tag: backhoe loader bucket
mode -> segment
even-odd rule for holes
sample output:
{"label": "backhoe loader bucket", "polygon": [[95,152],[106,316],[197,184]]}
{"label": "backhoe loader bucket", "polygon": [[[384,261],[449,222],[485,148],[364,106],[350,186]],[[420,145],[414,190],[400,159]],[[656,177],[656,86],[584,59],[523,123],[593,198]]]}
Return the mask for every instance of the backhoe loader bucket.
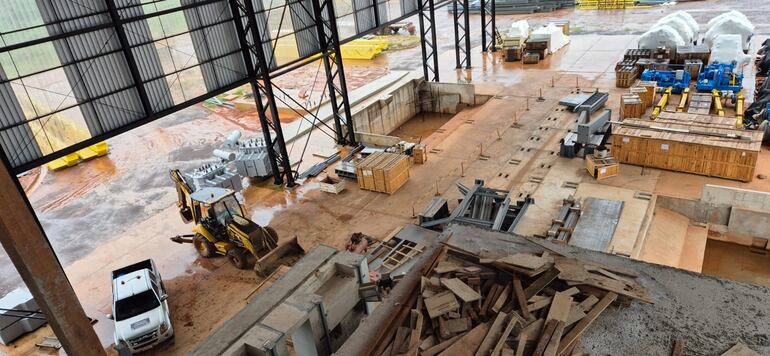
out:
{"label": "backhoe loader bucket", "polygon": [[256,261],[254,268],[256,274],[262,277],[267,277],[277,268],[281,265],[284,264],[290,265],[291,264],[306,252],[298,242],[297,236],[279,243],[277,247],[266,254]]}

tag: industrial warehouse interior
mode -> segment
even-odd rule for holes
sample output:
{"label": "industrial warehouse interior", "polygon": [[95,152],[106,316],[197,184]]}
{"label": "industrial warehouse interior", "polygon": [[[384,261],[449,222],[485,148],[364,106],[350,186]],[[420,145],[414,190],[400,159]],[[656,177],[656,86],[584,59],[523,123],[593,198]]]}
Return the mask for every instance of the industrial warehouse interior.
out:
{"label": "industrial warehouse interior", "polygon": [[303,355],[502,355],[770,355],[770,81],[770,2],[742,0],[0,0],[0,264],[0,355]]}

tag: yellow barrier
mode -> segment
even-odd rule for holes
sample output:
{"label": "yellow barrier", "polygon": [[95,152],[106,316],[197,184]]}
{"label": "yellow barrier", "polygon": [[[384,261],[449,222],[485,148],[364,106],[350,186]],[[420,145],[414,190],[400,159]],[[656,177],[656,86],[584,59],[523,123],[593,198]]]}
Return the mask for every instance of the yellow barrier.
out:
{"label": "yellow barrier", "polygon": [[576,8],[582,10],[592,10],[611,9],[648,8],[652,6],[640,5],[636,5],[634,0],[580,0],[576,2]]}
{"label": "yellow barrier", "polygon": [[54,171],[73,166],[79,163],[79,162],[88,160],[105,155],[109,152],[109,147],[106,141],[103,141],[80,150],[76,152],[57,159],[50,162],[46,165],[49,170]]}

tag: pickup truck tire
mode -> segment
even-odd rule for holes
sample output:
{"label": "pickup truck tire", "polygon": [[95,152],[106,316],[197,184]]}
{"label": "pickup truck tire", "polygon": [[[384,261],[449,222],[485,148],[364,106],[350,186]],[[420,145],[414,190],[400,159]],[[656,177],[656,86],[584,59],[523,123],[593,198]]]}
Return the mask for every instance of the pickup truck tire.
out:
{"label": "pickup truck tire", "polygon": [[216,249],[213,243],[209,242],[203,235],[196,233],[193,239],[193,244],[195,248],[198,252],[201,257],[208,258],[213,257],[216,253]]}
{"label": "pickup truck tire", "polygon": [[241,269],[248,269],[249,265],[248,261],[249,261],[248,251],[240,247],[236,247],[231,249],[227,253],[227,257],[231,264],[233,264],[236,268]]}

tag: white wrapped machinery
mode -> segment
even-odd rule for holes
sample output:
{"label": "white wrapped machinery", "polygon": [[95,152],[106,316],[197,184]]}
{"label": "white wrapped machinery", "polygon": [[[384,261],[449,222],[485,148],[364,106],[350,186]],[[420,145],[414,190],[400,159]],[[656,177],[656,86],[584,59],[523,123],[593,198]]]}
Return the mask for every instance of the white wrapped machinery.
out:
{"label": "white wrapped machinery", "polygon": [[723,13],[711,19],[707,24],[707,30],[712,28],[715,24],[726,18],[731,18],[740,20],[746,22],[750,23],[749,19],[742,13],[736,10],[731,10],[731,11]]}
{"label": "white wrapped machinery", "polygon": [[682,20],[687,24],[691,31],[694,39],[697,39],[698,33],[699,35],[700,28],[696,20],[689,13],[680,10],[666,16],[662,18],[659,22],[671,18],[678,18]]}
{"label": "white wrapped machinery", "polygon": [[751,60],[751,56],[744,53],[742,46],[742,39],[740,35],[730,34],[724,34],[716,37],[711,48],[710,63],[735,63],[736,70],[748,64]]}
{"label": "white wrapped machinery", "polygon": [[502,37],[503,41],[502,46],[506,48],[517,46],[521,47],[525,43],[529,36],[530,32],[530,28],[528,22],[525,20],[521,20],[513,23],[507,32],[503,33]]}
{"label": "white wrapped machinery", "polygon": [[638,48],[643,49],[654,49],[659,47],[674,48],[678,46],[684,46],[686,43],[677,30],[668,25],[658,25],[641,35],[638,41]]}
{"label": "white wrapped machinery", "polygon": [[547,25],[539,28],[535,30],[530,34],[529,39],[532,41],[548,41],[548,49],[549,53],[554,53],[566,45],[570,42],[569,36],[565,35],[562,28],[551,23]]}
{"label": "white wrapped machinery", "polygon": [[663,25],[667,25],[676,30],[686,44],[692,44],[695,35],[694,35],[690,25],[687,24],[687,22],[679,17],[669,17],[660,19],[654,27]]}
{"label": "white wrapped machinery", "polygon": [[704,43],[709,46],[713,46],[715,39],[721,35],[740,35],[742,43],[742,50],[748,50],[750,40],[754,33],[755,26],[743,16],[734,15],[730,16],[724,16],[719,20],[713,23],[710,23],[709,29],[704,36]]}

